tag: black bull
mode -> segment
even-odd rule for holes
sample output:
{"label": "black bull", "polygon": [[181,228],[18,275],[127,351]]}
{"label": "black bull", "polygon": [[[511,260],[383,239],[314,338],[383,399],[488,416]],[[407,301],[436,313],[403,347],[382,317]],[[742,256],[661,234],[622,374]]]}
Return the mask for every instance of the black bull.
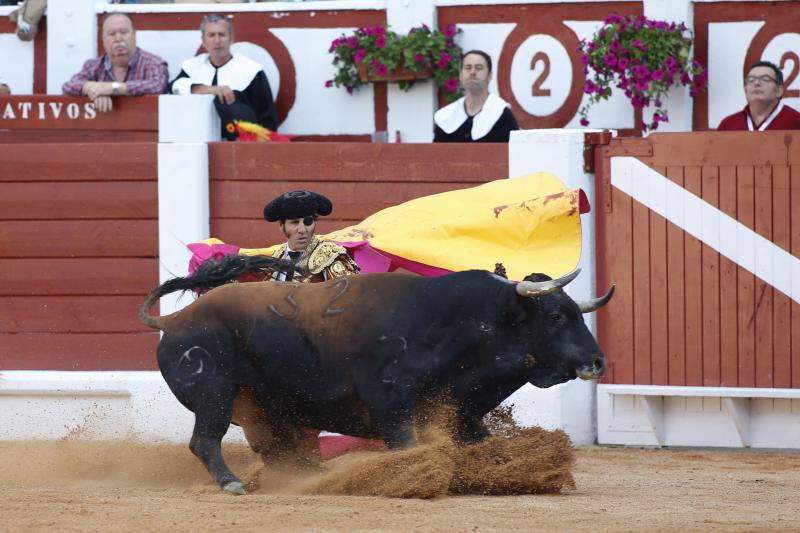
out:
{"label": "black bull", "polygon": [[225,491],[243,493],[243,485],[226,465],[221,453],[221,440],[232,421],[242,426],[251,448],[267,457],[300,447],[307,427],[384,440],[391,449],[415,444],[412,419],[419,408],[446,397],[457,413],[456,436],[467,443],[488,436],[481,418],[528,381],[538,387],[549,387],[575,378],[596,379],[604,373],[605,359],[581,316],[606,304],[613,293],[613,287],[604,297],[577,303],[561,290],[579,271],[554,281],[538,273],[517,284],[485,271],[467,271],[431,278],[397,274],[372,274],[352,276],[315,284],[273,282],[223,284],[180,311],[164,317],[149,316],[149,308],[162,296],[175,291],[219,286],[250,270],[266,272],[287,267],[283,261],[266,257],[231,256],[216,264],[207,263],[192,277],[171,279],[152,291],[139,312],[142,323],[165,332],[158,347],[158,363],[165,380],[179,401],[196,415],[190,447]]}

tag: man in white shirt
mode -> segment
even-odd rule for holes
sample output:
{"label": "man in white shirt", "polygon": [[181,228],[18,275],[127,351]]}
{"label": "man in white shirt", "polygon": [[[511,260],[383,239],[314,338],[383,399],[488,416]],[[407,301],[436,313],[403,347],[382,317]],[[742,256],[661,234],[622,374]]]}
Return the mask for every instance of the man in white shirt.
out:
{"label": "man in white shirt", "polygon": [[211,94],[216,96],[215,105],[221,118],[223,139],[236,140],[237,134],[232,121],[239,120],[259,124],[272,131],[277,131],[278,119],[271,89],[262,65],[240,54],[232,53],[231,46],[234,41],[234,30],[231,21],[222,15],[213,14],[205,17],[201,24],[202,43],[206,52],[185,61],[181,64],[182,69],[178,76],[170,83],[170,93],[175,94]]}

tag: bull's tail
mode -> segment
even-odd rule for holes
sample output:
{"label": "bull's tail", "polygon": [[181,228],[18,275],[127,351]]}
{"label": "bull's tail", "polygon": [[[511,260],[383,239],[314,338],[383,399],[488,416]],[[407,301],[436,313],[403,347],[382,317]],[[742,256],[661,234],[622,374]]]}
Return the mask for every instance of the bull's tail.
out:
{"label": "bull's tail", "polygon": [[231,255],[225,257],[218,261],[208,260],[201,265],[192,276],[179,277],[168,280],[151,291],[139,309],[139,320],[144,324],[154,329],[163,330],[161,318],[150,315],[150,309],[161,297],[174,292],[191,290],[203,292],[231,282],[248,273],[259,273],[269,276],[274,272],[288,269],[293,267],[292,263],[274,257],[264,256]]}

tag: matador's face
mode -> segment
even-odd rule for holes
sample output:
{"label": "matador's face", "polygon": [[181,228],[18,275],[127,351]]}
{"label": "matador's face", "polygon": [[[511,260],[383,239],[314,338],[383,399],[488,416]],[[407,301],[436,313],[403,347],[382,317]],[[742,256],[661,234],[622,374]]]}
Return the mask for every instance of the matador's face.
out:
{"label": "matador's face", "polygon": [[288,219],[280,221],[281,230],[282,230],[287,239],[289,248],[293,251],[304,251],[313,237],[315,229],[315,220],[313,216],[295,219]]}

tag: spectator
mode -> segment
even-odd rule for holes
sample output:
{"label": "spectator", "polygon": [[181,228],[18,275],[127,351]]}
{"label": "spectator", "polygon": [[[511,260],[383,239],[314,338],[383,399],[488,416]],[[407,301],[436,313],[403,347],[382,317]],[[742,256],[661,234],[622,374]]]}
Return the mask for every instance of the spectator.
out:
{"label": "spectator", "polygon": [[168,71],[166,61],[141,49],[136,46],[135,28],[132,20],[128,15],[121,13],[110,13],[104,17],[102,24],[102,40],[105,52],[101,57],[84,62],[83,69],[62,86],[63,94],[88,96],[95,104],[99,112],[111,111],[113,107],[111,96],[123,95],[138,96],[148,94],[161,94],[165,92],[168,80]]}
{"label": "spectator", "polygon": [[509,142],[510,131],[520,129],[507,103],[499,97],[488,92],[492,71],[492,62],[489,55],[479,50],[472,50],[462,55],[459,79],[466,95],[438,111],[434,114],[434,142]]}
{"label": "spectator", "polygon": [[747,103],[743,110],[726,117],[718,126],[719,131],[754,131],[777,130],[791,130],[800,129],[800,112],[784,104],[782,100],[784,82],[781,70],[773,63],[766,61],[758,61],[749,68],[744,80],[744,90]]}
{"label": "spectator", "polygon": [[[38,26],[46,10],[47,0],[25,0],[21,3],[20,7],[9,14],[9,20],[17,25],[16,33],[19,39],[25,41],[29,41],[33,40],[38,30]],[[0,2],[0,5],[17,5],[17,0],[4,3]]]}
{"label": "spectator", "polygon": [[5,95],[10,95],[11,93],[10,87],[7,84],[0,82],[0,96]]}
{"label": "spectator", "polygon": [[278,120],[270,86],[262,66],[258,63],[240,54],[230,52],[234,39],[234,29],[230,19],[221,15],[212,14],[205,17],[200,26],[203,47],[208,51],[183,62],[181,71],[170,87],[172,94],[211,94],[217,97],[214,102],[221,119],[223,139],[235,140],[237,135],[232,124],[233,120],[242,120],[259,124],[273,131],[277,130]]}

